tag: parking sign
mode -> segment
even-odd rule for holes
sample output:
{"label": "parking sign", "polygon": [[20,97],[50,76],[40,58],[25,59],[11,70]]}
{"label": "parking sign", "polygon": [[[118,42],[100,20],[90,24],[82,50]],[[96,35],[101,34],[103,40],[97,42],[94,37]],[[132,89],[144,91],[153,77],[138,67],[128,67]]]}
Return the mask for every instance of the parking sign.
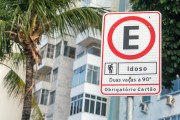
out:
{"label": "parking sign", "polygon": [[103,19],[102,38],[102,42],[101,47],[102,53],[100,78],[101,80],[100,85],[101,93],[105,95],[112,96],[138,96],[155,95],[160,93],[161,89],[161,13],[154,11],[150,11],[146,12],[111,12],[104,15]]}

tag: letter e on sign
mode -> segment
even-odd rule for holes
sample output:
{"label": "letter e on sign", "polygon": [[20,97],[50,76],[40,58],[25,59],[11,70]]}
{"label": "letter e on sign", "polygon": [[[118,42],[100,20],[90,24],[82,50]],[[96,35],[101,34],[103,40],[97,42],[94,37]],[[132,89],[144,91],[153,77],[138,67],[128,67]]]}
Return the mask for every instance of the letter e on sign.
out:
{"label": "letter e on sign", "polygon": [[[100,90],[103,95],[112,96],[137,96],[156,95],[160,93],[161,89],[161,14],[157,11],[147,11],[145,12],[110,12],[105,14],[103,18],[102,36],[101,47],[101,58],[100,81]],[[113,81],[110,79],[119,79],[119,81]],[[140,91],[144,89],[147,91]],[[146,68],[146,70],[143,69]]]}

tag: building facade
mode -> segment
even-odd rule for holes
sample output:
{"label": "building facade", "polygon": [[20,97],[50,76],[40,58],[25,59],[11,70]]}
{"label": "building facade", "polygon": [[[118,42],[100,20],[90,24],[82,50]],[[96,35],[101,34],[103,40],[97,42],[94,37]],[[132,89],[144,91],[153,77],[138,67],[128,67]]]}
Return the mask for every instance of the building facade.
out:
{"label": "building facade", "polygon": [[[35,78],[36,80],[36,84],[34,92],[36,100],[37,101],[44,116],[45,120],[89,120],[107,120],[109,109],[109,98],[101,95],[99,88],[99,81],[100,59],[101,35],[100,31],[96,31],[96,35],[90,32],[84,31],[83,34],[81,33],[77,36],[67,35],[66,38],[62,39],[58,37],[54,38],[47,36],[43,36],[41,45],[39,51],[42,57],[42,63],[34,67],[37,71]],[[114,11],[118,9],[116,2],[119,2],[116,0],[112,1],[102,0],[85,0],[77,4],[80,6],[105,7]],[[76,49],[76,55],[75,52],[75,47]]]}
{"label": "building facade", "polygon": [[33,67],[36,69],[35,78],[36,83],[34,91],[35,98],[45,119],[46,120],[56,120],[60,119],[63,120],[67,120],[68,114],[69,116],[70,106],[70,96],[71,82],[73,69],[73,65],[75,52],[75,43],[74,36],[70,35],[68,35],[63,39],[59,37],[55,38],[53,38],[49,36],[43,36],[42,38],[42,42],[39,51],[42,57],[42,63],[38,65]]}
{"label": "building facade", "polygon": [[[174,86],[173,87],[171,90],[166,89],[163,87],[161,94],[156,96],[149,96],[137,97],[133,97],[132,106],[132,120],[180,120],[180,107],[179,109],[180,103],[180,78],[177,78],[177,79],[173,81]],[[119,100],[119,118],[113,119],[111,120],[127,120],[128,113],[127,112],[127,97],[120,97]]]}
{"label": "building facade", "polygon": [[[83,31],[85,32],[79,34],[76,39],[76,55],[73,68],[73,75],[71,93],[70,98],[71,96],[71,103],[70,114],[68,118],[68,120],[108,120],[109,106],[110,101],[109,97],[107,97],[103,96],[100,92],[99,82],[100,78],[100,65],[101,57],[100,59],[101,53],[101,35],[100,31],[96,30],[94,33],[90,31]],[[118,0],[114,1],[100,0],[83,0],[85,1],[81,3],[81,6],[102,7],[104,7],[113,11],[117,11],[118,7],[117,8],[119,2]]]}
{"label": "building facade", "polygon": [[81,34],[78,35],[76,41],[77,46],[76,49],[76,58],[74,62],[73,71],[74,69],[73,75],[71,93],[71,106],[70,115],[68,119],[69,120],[107,120],[109,100],[107,97],[102,96],[99,89],[99,85],[100,55],[100,47],[101,37],[99,31],[95,32],[98,33],[95,35],[90,32],[85,31],[83,31],[88,33],[83,34],[84,36]]}

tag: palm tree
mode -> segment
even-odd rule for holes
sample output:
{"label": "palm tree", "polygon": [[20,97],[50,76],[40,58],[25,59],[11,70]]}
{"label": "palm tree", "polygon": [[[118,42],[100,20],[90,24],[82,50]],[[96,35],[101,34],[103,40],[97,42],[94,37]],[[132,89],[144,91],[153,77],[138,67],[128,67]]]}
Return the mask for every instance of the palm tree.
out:
{"label": "palm tree", "polygon": [[105,11],[101,8],[85,7],[80,8],[76,8],[76,2],[80,0],[0,0],[0,57],[0,61],[11,57],[11,53],[13,52],[13,47],[14,45],[18,47],[21,53],[25,55],[25,63],[26,73],[25,88],[23,106],[22,120],[29,120],[31,111],[31,105],[33,82],[32,84],[33,74],[33,65],[41,62],[41,58],[39,54],[36,49],[37,46],[40,42],[42,34],[57,33],[62,36],[69,31],[76,33],[81,32],[88,28],[95,29],[101,29],[101,25],[102,15]]}

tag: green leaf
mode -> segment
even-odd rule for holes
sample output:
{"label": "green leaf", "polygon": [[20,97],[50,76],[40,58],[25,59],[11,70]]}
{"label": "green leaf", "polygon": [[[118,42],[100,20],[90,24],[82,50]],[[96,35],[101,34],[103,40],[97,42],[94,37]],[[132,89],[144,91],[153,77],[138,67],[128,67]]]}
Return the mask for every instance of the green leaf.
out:
{"label": "green leaf", "polygon": [[177,27],[180,28],[180,21],[176,23]]}
{"label": "green leaf", "polygon": [[[17,99],[19,99],[22,105],[23,102],[21,101],[24,99],[25,89],[25,84],[24,82],[16,72],[11,69],[10,70],[4,78],[3,84],[4,82],[4,88],[7,89],[8,93],[10,98]],[[38,106],[38,105],[35,100],[34,95],[32,98],[32,116],[31,116],[33,120],[43,120],[43,117],[41,112]],[[9,66],[5,65],[6,67],[10,68]],[[0,63],[3,65],[5,64]]]}
{"label": "green leaf", "polygon": [[5,77],[4,80],[4,87],[8,90],[9,96],[14,98],[21,97],[21,99],[24,95],[25,84],[24,83],[22,79],[11,69]]}

